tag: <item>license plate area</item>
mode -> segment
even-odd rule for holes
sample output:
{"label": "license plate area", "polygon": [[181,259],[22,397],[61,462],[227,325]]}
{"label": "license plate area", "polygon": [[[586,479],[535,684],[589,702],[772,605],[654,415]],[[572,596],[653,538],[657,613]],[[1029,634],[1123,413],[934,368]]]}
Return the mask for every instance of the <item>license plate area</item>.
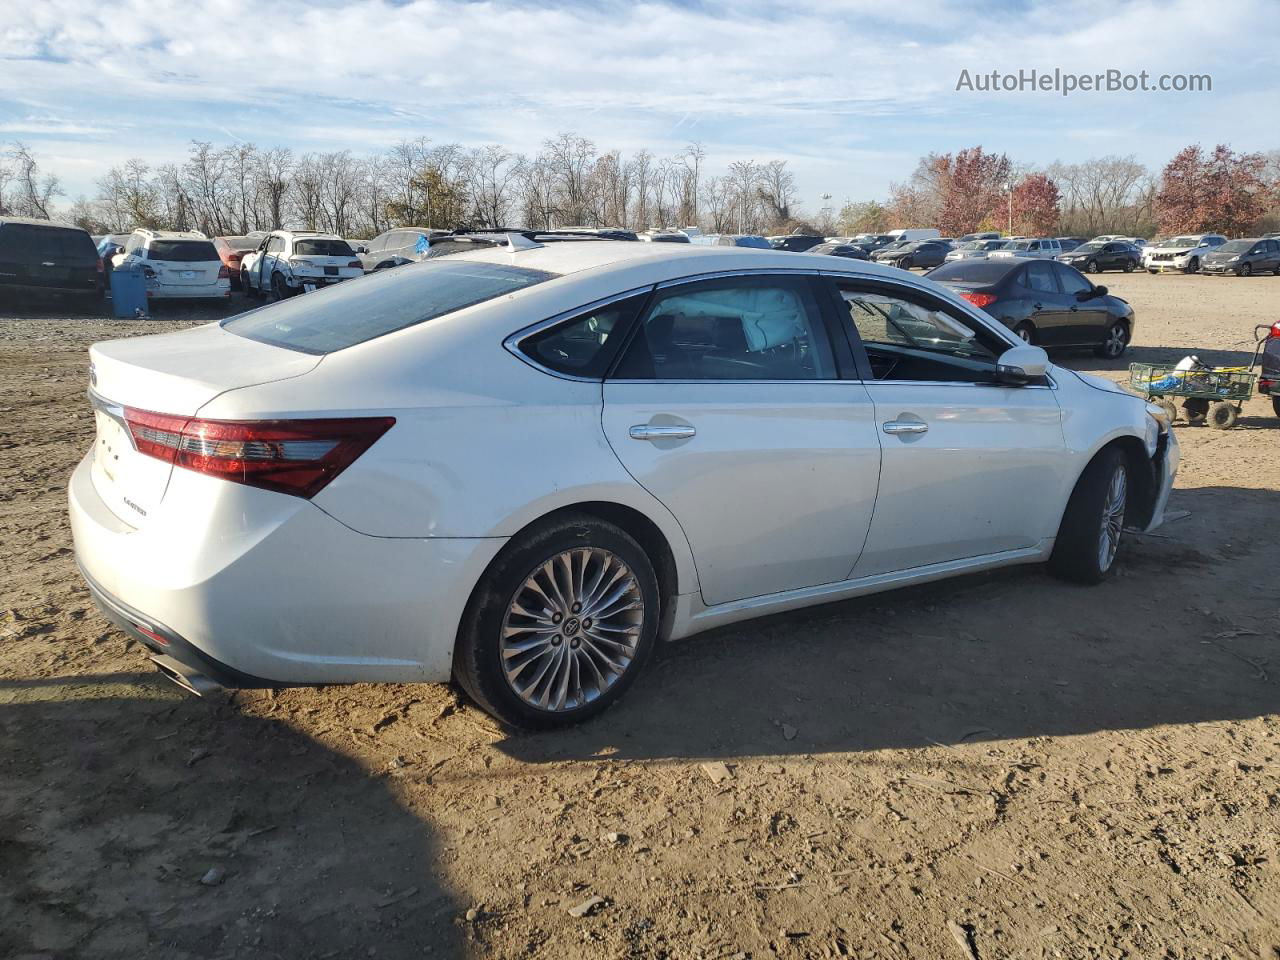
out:
{"label": "license plate area", "polygon": [[195,279],[197,273],[193,270],[184,270],[180,272],[181,278],[188,280]]}
{"label": "license plate area", "polygon": [[325,266],[324,271],[325,275],[330,276],[338,276],[338,268],[335,266]]}

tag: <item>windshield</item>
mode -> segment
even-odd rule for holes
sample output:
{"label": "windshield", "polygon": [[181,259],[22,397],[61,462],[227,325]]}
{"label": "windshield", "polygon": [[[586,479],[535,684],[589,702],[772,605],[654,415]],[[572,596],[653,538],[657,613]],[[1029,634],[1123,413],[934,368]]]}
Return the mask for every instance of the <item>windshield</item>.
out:
{"label": "windshield", "polygon": [[328,354],[555,278],[558,274],[513,266],[445,259],[436,259],[374,274],[303,296],[286,300],[222,321],[223,329],[246,338],[310,354]]}
{"label": "windshield", "polygon": [[1189,247],[1199,245],[1201,238],[1198,236],[1178,236],[1167,241],[1167,246],[1178,247]]}
{"label": "windshield", "polygon": [[1017,241],[1009,243],[1006,245],[1005,249],[1016,250],[1027,250],[1031,248],[1032,241],[1022,240],[1024,241]]}
{"label": "windshield", "polygon": [[1238,239],[1226,243],[1218,247],[1220,252],[1233,253],[1241,253],[1249,251],[1256,241],[1249,239]]}
{"label": "windshield", "polygon": [[212,243],[208,241],[182,240],[175,241],[157,240],[151,243],[148,252],[147,259],[158,261],[181,262],[194,262],[221,261]]}
{"label": "windshield", "polygon": [[1005,249],[1008,245],[1008,241],[1002,240],[989,240],[980,242],[980,249],[987,251],[1002,249]]}
{"label": "windshield", "polygon": [[354,252],[349,244],[345,240],[333,238],[312,238],[308,239],[297,239],[294,243],[294,254],[304,256],[317,256],[350,257],[354,256]]}
{"label": "windshield", "polygon": [[260,242],[257,238],[242,236],[229,236],[218,238],[228,247],[234,251],[243,252],[256,250]]}
{"label": "windshield", "polygon": [[1099,250],[1105,245],[1101,242],[1097,241],[1092,241],[1081,245],[1074,248],[1073,252],[1078,253],[1094,252]]}

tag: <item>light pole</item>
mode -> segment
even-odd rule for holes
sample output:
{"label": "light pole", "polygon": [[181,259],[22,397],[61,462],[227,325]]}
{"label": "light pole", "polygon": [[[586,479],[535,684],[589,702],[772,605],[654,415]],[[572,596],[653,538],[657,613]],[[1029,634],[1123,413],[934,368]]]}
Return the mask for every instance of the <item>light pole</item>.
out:
{"label": "light pole", "polygon": [[1012,203],[1013,181],[1008,181],[1005,186],[1007,195],[1008,205],[1008,222],[1007,235],[1012,236]]}

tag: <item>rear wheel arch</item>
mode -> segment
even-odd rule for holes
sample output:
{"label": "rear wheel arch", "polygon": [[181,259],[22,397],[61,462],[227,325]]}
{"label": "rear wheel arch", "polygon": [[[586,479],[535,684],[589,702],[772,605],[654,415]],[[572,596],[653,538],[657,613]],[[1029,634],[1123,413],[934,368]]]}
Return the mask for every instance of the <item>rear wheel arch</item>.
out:
{"label": "rear wheel arch", "polygon": [[651,519],[638,509],[613,501],[582,501],[556,508],[528,522],[511,536],[507,546],[491,561],[473,588],[473,598],[492,570],[507,553],[543,529],[576,517],[588,517],[614,524],[636,541],[645,553],[653,567],[658,583],[662,606],[657,639],[664,640],[670,635],[675,609],[675,598],[678,593],[697,590],[697,583],[681,584],[680,567],[667,534]]}

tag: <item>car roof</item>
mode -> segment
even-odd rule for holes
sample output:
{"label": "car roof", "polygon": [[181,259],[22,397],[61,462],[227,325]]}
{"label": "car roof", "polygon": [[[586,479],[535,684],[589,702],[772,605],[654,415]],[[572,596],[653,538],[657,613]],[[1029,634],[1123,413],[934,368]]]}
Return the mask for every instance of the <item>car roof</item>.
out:
{"label": "car roof", "polygon": [[0,225],[10,224],[49,227],[61,229],[67,229],[88,232],[73,224],[46,219],[15,216],[0,216]]}
{"label": "car roof", "polygon": [[783,251],[773,249],[695,244],[661,244],[587,240],[570,242],[557,242],[513,251],[506,247],[484,247],[447,254],[448,259],[507,264],[564,275],[597,272],[601,273],[628,272],[635,268],[650,268],[645,272],[656,282],[703,274],[738,270],[821,271],[884,277],[904,281],[903,272],[899,269],[866,261],[834,261],[826,255]]}
{"label": "car roof", "polygon": [[157,230],[142,228],[133,232],[142,234],[151,239],[166,240],[209,241],[209,237],[199,231],[179,231]]}

